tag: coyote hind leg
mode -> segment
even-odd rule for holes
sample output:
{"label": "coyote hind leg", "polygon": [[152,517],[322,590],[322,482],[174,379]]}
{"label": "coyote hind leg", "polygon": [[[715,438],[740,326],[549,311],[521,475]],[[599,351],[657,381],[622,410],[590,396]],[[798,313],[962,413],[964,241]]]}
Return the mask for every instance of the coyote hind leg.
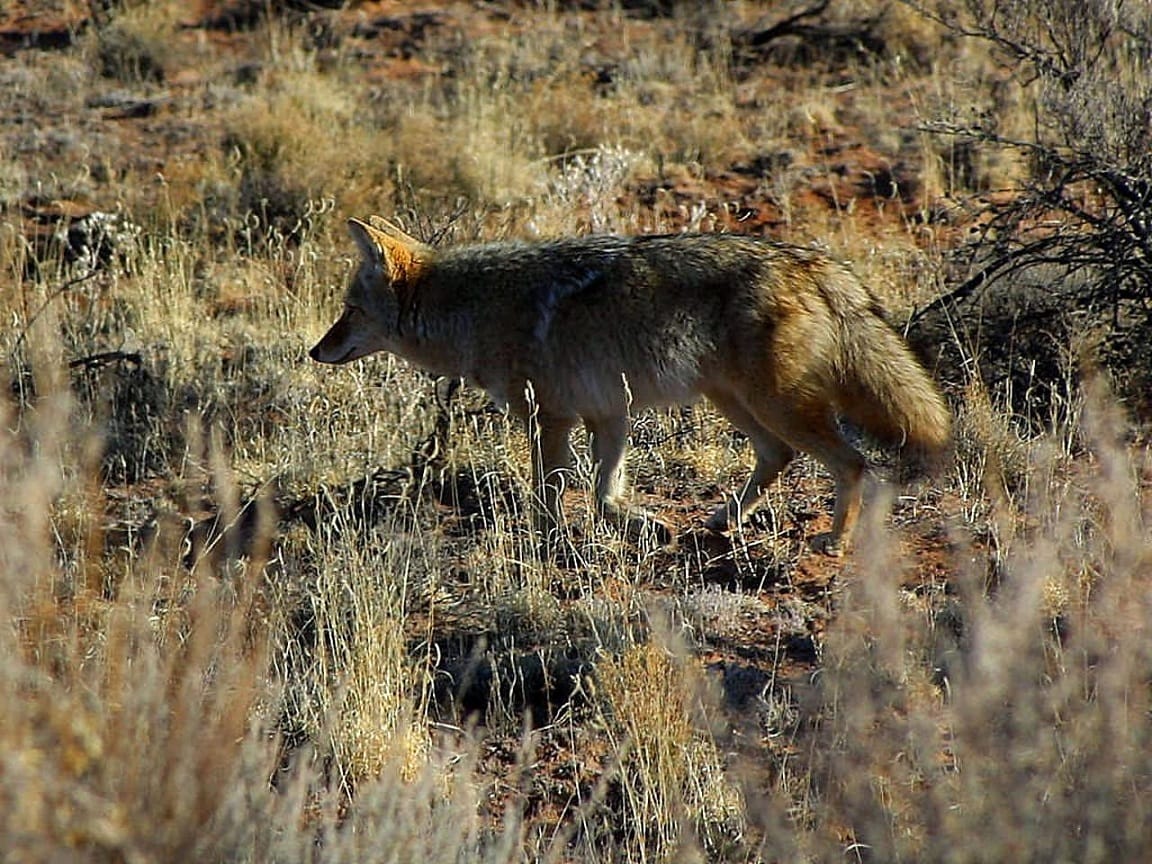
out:
{"label": "coyote hind leg", "polygon": [[739,494],[734,498],[729,498],[714,511],[705,524],[708,529],[719,532],[725,531],[751,514],[756,508],[766,489],[795,456],[795,449],[757,420],[736,398],[720,392],[708,392],[707,397],[735,426],[748,435],[755,453],[755,464],[749,477]]}
{"label": "coyote hind leg", "polygon": [[820,404],[777,406],[762,413],[758,410],[757,418],[764,422],[771,419],[773,431],[793,448],[807,452],[821,462],[832,474],[836,485],[832,527],[830,531],[813,539],[813,548],[831,556],[840,556],[851,541],[861,511],[863,482],[867,467],[864,458],[842,436],[837,427],[831,407]]}

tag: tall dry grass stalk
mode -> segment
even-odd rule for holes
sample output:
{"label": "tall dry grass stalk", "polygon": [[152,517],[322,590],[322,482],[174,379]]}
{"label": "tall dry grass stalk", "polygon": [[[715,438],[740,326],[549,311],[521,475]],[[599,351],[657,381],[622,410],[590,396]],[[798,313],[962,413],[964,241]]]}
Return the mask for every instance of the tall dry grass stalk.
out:
{"label": "tall dry grass stalk", "polygon": [[314,564],[315,576],[305,583],[290,585],[290,637],[281,640],[275,668],[285,685],[287,699],[285,723],[313,742],[332,760],[334,772],[349,790],[395,765],[403,778],[414,779],[426,768],[432,744],[429,733],[430,657],[411,656],[404,619],[426,595],[434,593],[436,543],[395,525],[373,531],[356,525],[347,512],[337,512],[315,537],[303,540],[304,553]]}
{"label": "tall dry grass stalk", "polygon": [[817,828],[804,837],[817,859],[830,860],[843,852],[831,840],[832,830],[849,839],[850,848],[872,860],[986,861],[990,860],[1137,861],[1152,853],[1152,815],[1142,792],[1152,777],[1152,715],[1149,702],[1152,551],[1147,524],[1148,453],[1129,447],[1127,427],[1111,396],[1091,386],[1080,431],[1088,451],[1071,463],[1057,441],[1034,450],[1036,459],[1064,460],[1065,470],[1057,473],[1035,464],[1032,470],[1051,479],[1020,504],[1021,531],[1006,539],[995,572],[985,572],[964,528],[954,538],[960,561],[969,559],[942,600],[906,588],[905,568],[881,533],[860,553],[858,574],[847,584],[826,641],[819,720],[811,733],[799,733],[810,751],[810,767],[799,794]]}
{"label": "tall dry grass stalk", "polygon": [[[260,742],[258,705],[272,696],[265,675],[266,633],[250,586],[193,574],[165,572],[140,557],[118,570],[105,556],[100,506],[89,480],[91,448],[69,437],[73,405],[62,393],[43,398],[37,408],[17,415],[5,404],[0,479],[5,506],[0,525],[0,566],[3,570],[0,682],[4,712],[0,797],[4,799],[5,854],[15,860],[49,860],[68,854],[99,860],[156,860],[169,856],[196,858],[214,848],[212,824],[247,770],[272,771],[274,751]],[[252,765],[252,753],[263,750],[262,766]]]}
{"label": "tall dry grass stalk", "polygon": [[[95,473],[98,453],[66,394],[54,394],[19,412],[4,402],[0,463],[0,566],[6,576],[0,588],[0,805],[0,855],[10,861],[308,861],[324,848],[324,861],[356,861],[367,855],[442,861],[520,861],[516,812],[498,825],[480,822],[480,793],[468,747],[442,745],[433,753],[419,696],[423,670],[413,667],[398,627],[405,609],[406,573],[428,569],[419,549],[346,546],[348,532],[312,546],[321,574],[309,597],[320,644],[306,655],[316,668],[287,667],[282,659],[304,649],[285,617],[296,611],[264,579],[283,574],[284,559],[201,557],[190,571],[180,525],[174,538],[154,537],[150,545],[115,548],[122,535],[106,528]],[[309,744],[283,738],[286,712],[309,685],[318,701]],[[223,460],[213,457],[218,488],[230,482]]]}
{"label": "tall dry grass stalk", "polygon": [[604,659],[598,666],[597,681],[619,759],[618,800],[623,837],[621,853],[626,860],[667,860],[702,848],[719,857],[735,852],[745,830],[744,800],[740,789],[725,776],[724,762],[708,727],[696,725],[705,717],[706,689],[701,672],[689,658],[673,655],[667,647],[647,642],[626,649],[620,657]]}

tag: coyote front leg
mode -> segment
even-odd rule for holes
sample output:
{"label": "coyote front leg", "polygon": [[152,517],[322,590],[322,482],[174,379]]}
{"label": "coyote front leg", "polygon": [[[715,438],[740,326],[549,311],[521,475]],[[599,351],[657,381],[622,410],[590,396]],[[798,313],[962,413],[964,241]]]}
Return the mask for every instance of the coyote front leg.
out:
{"label": "coyote front leg", "polygon": [[575,423],[574,419],[536,415],[529,419],[530,437],[533,447],[533,486],[537,498],[535,525],[547,543],[562,526],[564,520],[561,496],[565,480],[564,474],[572,465],[572,458],[569,442],[569,435]]}
{"label": "coyote front leg", "polygon": [[647,524],[653,527],[660,543],[666,545],[672,541],[671,529],[641,508],[630,508],[625,501],[624,457],[629,429],[629,418],[625,415],[596,418],[584,418],[585,425],[591,436],[591,450],[593,461],[596,506],[597,512],[610,521],[623,526],[630,535],[640,536]]}

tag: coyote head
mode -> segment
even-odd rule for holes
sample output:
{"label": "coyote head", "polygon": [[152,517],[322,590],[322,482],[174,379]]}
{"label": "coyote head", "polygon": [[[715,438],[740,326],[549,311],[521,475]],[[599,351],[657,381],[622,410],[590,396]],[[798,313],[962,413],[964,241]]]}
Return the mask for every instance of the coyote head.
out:
{"label": "coyote head", "polygon": [[374,216],[366,222],[356,219],[349,219],[349,230],[361,254],[362,260],[346,291],[343,313],[308,354],[312,359],[322,363],[343,364],[381,350],[395,350],[403,327],[403,318],[410,311],[413,292],[431,252],[428,248],[384,219]]}

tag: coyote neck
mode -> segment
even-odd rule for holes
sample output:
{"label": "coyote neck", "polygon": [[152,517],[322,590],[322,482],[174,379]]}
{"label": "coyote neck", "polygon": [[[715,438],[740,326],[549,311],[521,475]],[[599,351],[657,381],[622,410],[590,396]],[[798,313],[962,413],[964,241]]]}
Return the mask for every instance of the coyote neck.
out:
{"label": "coyote neck", "polygon": [[446,314],[442,306],[434,315],[424,315],[420,303],[414,303],[402,314],[398,354],[434,374],[472,379],[477,362],[473,333],[465,310],[455,309]]}

